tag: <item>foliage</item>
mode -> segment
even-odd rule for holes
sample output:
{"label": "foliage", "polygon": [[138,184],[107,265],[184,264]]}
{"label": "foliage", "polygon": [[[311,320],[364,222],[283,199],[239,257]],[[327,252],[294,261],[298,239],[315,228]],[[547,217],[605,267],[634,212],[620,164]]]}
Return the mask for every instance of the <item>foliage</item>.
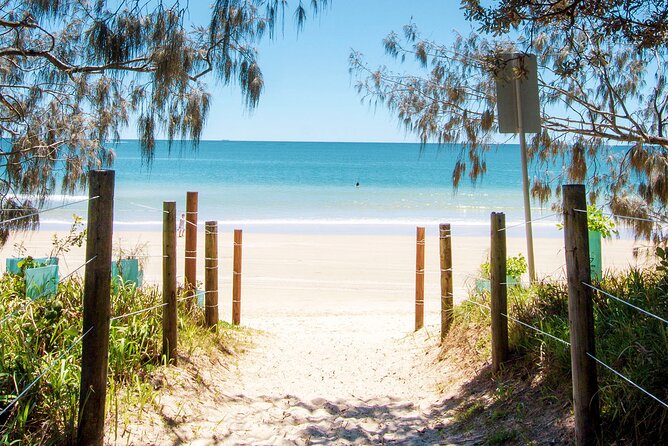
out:
{"label": "foliage", "polygon": [[137,242],[134,246],[128,247],[124,246],[121,239],[119,238],[113,247],[113,259],[117,262],[123,259],[138,259],[140,269],[143,269],[148,258],[148,242]]}
{"label": "foliage", "polygon": [[[3,335],[0,339],[0,407],[4,409],[9,402],[51,364],[55,364],[0,420],[0,444],[29,444],[33,445],[64,444],[74,439],[78,407],[81,347],[78,343],[71,351],[64,353],[81,336],[83,283],[76,278],[60,284],[56,298],[30,300],[26,299],[20,278],[14,275],[3,275],[0,279],[0,322]],[[119,389],[125,389],[126,397],[152,400],[154,392],[148,382],[152,372],[163,364],[161,344],[162,322],[161,310],[157,309],[112,321],[110,330],[108,381],[109,388],[108,409],[118,405]],[[215,333],[199,327],[197,323],[201,318],[201,311],[189,312],[182,306],[179,310],[179,329],[187,335],[181,337],[182,348],[187,351],[194,340],[225,350],[231,337],[223,326]],[[162,300],[157,287],[139,289],[130,285],[115,287],[112,297],[112,316],[128,314],[159,304]],[[63,358],[55,361],[63,353]]]}
{"label": "foliage", "polygon": [[656,269],[658,273],[662,273],[668,276],[668,252],[665,247],[660,247],[656,247],[655,253],[658,263]]}
{"label": "foliage", "polygon": [[[506,262],[506,271],[507,275],[514,278],[518,280],[521,278],[522,274],[526,273],[528,266],[525,258],[522,253],[519,253],[515,256],[507,257]],[[490,277],[490,262],[486,261],[480,265],[481,277],[489,279]]]}
{"label": "foliage", "polygon": [[607,39],[615,41],[625,41],[641,49],[655,48],[665,44],[668,28],[668,24],[665,19],[668,14],[668,3],[662,0],[576,0],[547,2],[540,0],[499,0],[493,5],[482,6],[480,0],[465,0],[461,2],[468,19],[479,24],[481,31],[498,35],[522,28],[528,33],[547,23],[557,27],[560,31],[568,33],[574,23],[586,23],[596,39]]}
{"label": "foliage", "polygon": [[[593,205],[587,205],[587,225],[589,231],[598,231],[603,239],[611,238],[613,234],[618,236],[618,232],[615,228],[616,226],[613,220],[604,214],[603,215],[603,210]],[[557,229],[563,229],[563,223],[557,223]]]}
{"label": "foliage", "polygon": [[[35,212],[57,188],[56,178],[62,178],[60,189],[66,194],[85,186],[88,170],[110,165],[115,155],[104,143],[118,138],[120,130],[136,117],[143,157],[151,162],[157,134],[164,133],[170,142],[176,139],[199,141],[210,105],[210,95],[204,80],[209,73],[221,85],[238,84],[245,107],[255,107],[265,86],[254,45],[267,35],[273,37],[276,26],[284,24],[285,13],[291,2],[283,0],[218,0],[213,2],[209,23],[192,23],[186,6],[177,0],[165,2],[69,0],[51,1],[6,0],[0,3],[0,195],[0,244],[6,240],[11,229],[34,229],[40,220]],[[306,21],[307,8],[299,0],[294,17],[299,27]],[[316,13],[328,4],[328,0],[311,0],[309,9]]]}
{"label": "foliage", "polygon": [[[568,289],[563,283],[542,282],[526,289],[513,287],[508,291],[509,316],[554,336],[550,337],[509,320],[509,341],[513,360],[507,364],[509,374],[516,371],[526,378],[526,374],[546,393],[545,398],[559,398],[565,395],[572,395],[570,372],[571,368],[570,347],[557,339],[569,342]],[[601,293],[594,293],[594,313],[596,332],[596,357],[663,401],[668,401],[668,389],[665,384],[668,380],[668,330],[664,323]],[[598,381],[605,444],[627,444],[650,445],[667,443],[668,410],[621,378],[599,366]],[[610,275],[597,284],[602,290],[664,319],[668,318],[668,275],[662,270],[631,270],[614,276]],[[455,308],[452,329],[444,348],[453,348],[459,336],[471,342],[483,337],[482,345],[475,344],[461,350],[459,358],[464,363],[475,361],[485,365],[491,356],[489,333],[490,311],[480,305],[489,306],[487,294],[474,294]]]}
{"label": "foliage", "polygon": [[[665,385],[668,379],[668,359],[665,355],[668,345],[668,339],[665,324],[602,294],[595,293],[594,298],[594,312],[596,328],[596,356],[601,360],[664,401],[668,400],[668,394]],[[661,444],[666,442],[668,411],[626,382],[603,368],[599,368],[598,379],[605,434],[609,441],[639,444]],[[511,314],[523,322],[536,327],[560,339],[568,340],[569,329],[566,286],[557,284],[543,283],[534,287],[522,298],[511,300]],[[598,285],[605,291],[635,305],[664,318],[668,317],[668,288],[660,275],[650,270],[633,270],[617,276],[608,276]],[[570,381],[570,351],[567,345],[514,324],[510,324],[511,345],[521,353],[537,361],[550,386],[566,386]]]}
{"label": "foliage", "polygon": [[87,231],[84,224],[83,219],[79,216],[73,213],[73,223],[68,233],[61,238],[55,232],[52,236],[52,250],[49,256],[52,257],[57,257],[65,253],[69,252],[72,247],[81,247],[86,238]]}
{"label": "foliage", "polygon": [[[56,299],[39,298],[34,301],[26,300],[19,276],[5,275],[0,280],[0,312],[3,321],[2,325],[3,335],[0,341],[0,403],[3,408],[11,401],[77,339],[81,331],[81,309],[80,296],[81,284],[74,281],[61,285]],[[75,424],[78,402],[79,366],[80,348],[78,345],[63,358],[14,406],[0,419],[0,442],[4,444],[15,442],[22,444],[49,444],[73,438],[71,427]]]}
{"label": "foliage", "polygon": [[[584,183],[588,185],[591,203],[603,196],[615,214],[666,221],[668,213],[668,100],[665,35],[662,44],[650,49],[639,49],[630,42],[607,37],[578,16],[566,25],[557,19],[535,20],[519,34],[507,34],[501,39],[475,33],[457,37],[452,45],[444,45],[422,37],[416,25],[412,23],[404,27],[402,35],[392,31],[383,42],[387,55],[400,60],[415,59],[422,67],[414,74],[392,72],[385,66],[375,69],[366,64],[361,54],[353,52],[350,57],[350,69],[358,78],[356,89],[365,100],[385,105],[409,131],[418,135],[423,143],[432,142],[459,149],[452,174],[453,185],[457,186],[466,174],[475,182],[487,172],[486,154],[494,145],[497,132],[495,77],[508,61],[502,54],[515,52],[520,59],[525,51],[536,53],[539,67],[538,79],[540,90],[542,130],[533,136],[529,151],[536,173],[532,181],[532,195],[543,203],[560,196],[560,185],[566,182]],[[637,236],[658,240],[666,236],[660,226],[641,220],[629,220]],[[511,6],[501,12],[511,14],[516,4],[537,3],[530,0],[500,2]],[[494,20],[496,16],[487,17],[471,13],[472,20]],[[463,0],[464,6],[476,7],[479,1]],[[519,79],[526,75],[521,69],[514,73]],[[582,5],[581,12],[590,2],[574,2]],[[563,2],[547,2],[558,6]]]}
{"label": "foliage", "polygon": [[603,211],[595,206],[589,205],[587,208],[587,218],[588,230],[593,231],[598,231],[603,239],[609,238],[613,235],[618,235],[618,233],[615,229],[615,224],[612,219],[603,214]]}

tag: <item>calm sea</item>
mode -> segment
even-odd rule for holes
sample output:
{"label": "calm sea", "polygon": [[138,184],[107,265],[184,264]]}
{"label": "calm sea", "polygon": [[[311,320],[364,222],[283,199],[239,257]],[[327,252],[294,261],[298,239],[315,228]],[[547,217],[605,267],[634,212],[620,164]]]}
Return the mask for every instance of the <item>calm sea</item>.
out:
{"label": "calm sea", "polygon": [[[250,226],[263,231],[309,231],[413,233],[415,224],[434,226],[441,222],[448,222],[466,232],[486,234],[490,211],[505,211],[508,226],[523,219],[519,149],[517,145],[501,145],[491,151],[487,159],[488,173],[474,186],[465,178],[457,191],[452,188],[451,175],[460,147],[430,145],[421,148],[419,144],[203,141],[196,150],[176,142],[170,150],[166,142],[158,141],[155,158],[150,166],[141,158],[137,141],[124,141],[115,146],[116,156],[115,224],[118,230],[158,230],[162,222],[162,201],[176,201],[180,214],[184,207],[186,191],[199,191],[199,221],[218,220],[223,228]],[[43,227],[62,226],[70,222],[72,212],[85,216],[86,203],[82,203],[42,215]],[[55,196],[49,206],[86,198],[86,192],[81,190],[81,195],[74,197]],[[554,232],[554,218],[536,222],[536,231]],[[535,218],[552,214],[534,202],[533,211]]]}

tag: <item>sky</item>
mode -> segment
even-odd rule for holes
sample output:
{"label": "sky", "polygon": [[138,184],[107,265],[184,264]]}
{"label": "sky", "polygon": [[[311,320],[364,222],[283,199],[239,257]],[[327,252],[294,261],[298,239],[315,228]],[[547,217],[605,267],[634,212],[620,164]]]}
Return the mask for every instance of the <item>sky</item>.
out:
{"label": "sky", "polygon": [[[472,28],[459,8],[459,0],[330,0],[331,6],[316,18],[310,17],[298,35],[291,15],[296,1],[291,0],[284,35],[279,34],[273,41],[266,39],[259,45],[259,63],[264,75],[265,88],[258,107],[250,113],[245,107],[237,87],[217,85],[211,77],[207,83],[213,98],[210,113],[203,135],[204,140],[308,141],[417,142],[417,137],[406,132],[386,109],[361,103],[361,98],[354,88],[355,79],[350,76],[348,60],[351,49],[361,52],[373,67],[383,64],[392,66],[394,62],[383,53],[382,40],[390,31],[401,32],[402,26],[412,21],[418,25],[423,35],[441,42],[454,40],[454,29],[466,35]],[[194,22],[205,23],[208,19],[210,1],[190,1],[189,14]],[[131,126],[122,137],[136,138],[135,128]],[[408,64],[403,70],[415,68],[415,64]]]}

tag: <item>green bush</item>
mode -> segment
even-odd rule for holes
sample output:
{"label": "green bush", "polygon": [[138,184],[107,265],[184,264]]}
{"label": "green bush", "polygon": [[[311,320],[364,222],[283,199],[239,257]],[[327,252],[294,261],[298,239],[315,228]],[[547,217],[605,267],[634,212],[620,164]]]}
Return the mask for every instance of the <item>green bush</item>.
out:
{"label": "green bush", "polygon": [[[668,401],[668,327],[660,321],[600,293],[594,293],[594,311],[596,331],[596,357],[664,401]],[[668,444],[668,410],[628,383],[600,366],[598,373],[599,391],[606,443],[617,441],[626,444]],[[569,341],[567,290],[563,285],[544,283],[535,286],[516,299],[509,298],[511,314],[520,320],[564,340]],[[661,271],[633,270],[624,274],[603,279],[599,287],[609,293],[663,318],[668,318],[668,281]],[[534,358],[552,384],[570,385],[570,348],[562,343],[510,322],[511,344],[519,351]]]}
{"label": "green bush", "polygon": [[[521,278],[522,274],[526,273],[527,269],[527,263],[525,257],[520,252],[515,256],[511,257],[507,257],[506,262],[506,270],[507,276],[513,277],[518,280]],[[480,265],[481,277],[488,279],[490,278],[490,262],[486,261]]]}
{"label": "green bush", "polygon": [[[21,277],[9,274],[0,277],[0,369],[0,411],[6,407],[14,398],[55,361],[55,366],[0,418],[0,445],[17,444],[35,445],[68,444],[74,439],[78,408],[81,348],[80,342],[61,359],[56,361],[80,337],[82,328],[82,304],[83,286],[80,280],[72,279],[60,284],[55,298],[30,300],[25,298],[25,287]],[[148,376],[152,369],[161,364],[161,308],[113,321],[110,328],[108,384],[115,389],[125,385],[134,386],[137,380]],[[157,288],[138,289],[131,285],[116,287],[112,295],[112,316],[130,313],[160,304],[162,300]],[[192,324],[192,318],[200,315],[181,312],[180,323]],[[114,392],[106,399],[113,405]]]}

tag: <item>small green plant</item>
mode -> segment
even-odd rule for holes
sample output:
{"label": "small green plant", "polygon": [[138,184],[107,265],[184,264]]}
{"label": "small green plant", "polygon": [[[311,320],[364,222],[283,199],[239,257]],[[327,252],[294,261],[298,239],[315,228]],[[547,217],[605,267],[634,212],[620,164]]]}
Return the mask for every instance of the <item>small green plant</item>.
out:
{"label": "small green plant", "polygon": [[[525,258],[522,253],[518,253],[518,255],[511,257],[506,258],[506,267],[507,275],[514,278],[518,280],[521,278],[522,274],[526,273],[527,269],[527,263]],[[480,265],[480,273],[482,278],[489,279],[490,277],[490,264],[489,260]]]}
{"label": "small green plant", "polygon": [[68,233],[61,238],[55,232],[52,236],[52,249],[49,257],[57,257],[62,254],[69,252],[72,247],[81,247],[85,240],[87,231],[84,225],[82,217],[81,217],[73,213],[73,223]]}
{"label": "small green plant", "polygon": [[588,230],[593,231],[598,231],[603,239],[611,238],[613,235],[617,236],[618,232],[615,228],[616,226],[613,220],[609,217],[603,214],[603,211],[595,206],[589,205],[587,208],[587,214]]}
{"label": "small green plant", "polygon": [[139,242],[131,247],[124,247],[120,238],[119,238],[113,249],[113,259],[117,262],[123,259],[138,259],[139,267],[140,269],[144,269],[146,261],[148,257],[148,242]]}
{"label": "small green plant", "polygon": [[[612,219],[603,213],[603,210],[593,205],[587,205],[587,215],[588,231],[598,231],[603,239],[611,238],[613,235],[618,236],[619,234],[616,229],[616,225]],[[557,223],[557,229],[563,229],[563,223]]]}
{"label": "small green plant", "polygon": [[455,421],[460,423],[469,421],[476,416],[484,412],[485,408],[485,404],[479,401],[459,410],[458,410],[454,417]]}
{"label": "small green plant", "polygon": [[38,261],[31,256],[27,256],[20,260],[17,264],[20,271],[18,275],[21,277],[25,277],[25,271],[26,269],[42,267],[46,264]]}
{"label": "small green plant", "polygon": [[515,430],[501,429],[490,434],[487,438],[486,445],[497,445],[504,444],[507,442],[515,440],[517,437],[517,433]]}

